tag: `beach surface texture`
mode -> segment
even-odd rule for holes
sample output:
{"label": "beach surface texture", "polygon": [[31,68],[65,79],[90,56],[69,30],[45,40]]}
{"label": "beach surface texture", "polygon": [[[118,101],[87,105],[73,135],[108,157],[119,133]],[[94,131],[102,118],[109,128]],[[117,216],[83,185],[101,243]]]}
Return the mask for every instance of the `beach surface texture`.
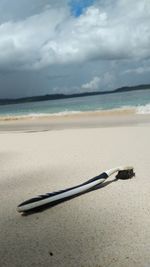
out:
{"label": "beach surface texture", "polygon": [[[0,267],[48,267],[125,267],[150,267],[150,115],[117,114],[101,116],[97,114],[80,116],[80,115],[56,118],[0,122],[0,227],[1,231],[0,238]],[[18,205],[23,201],[41,194],[55,191],[79,184],[107,170],[121,165],[133,165],[136,175],[133,179],[115,181],[115,176],[111,176],[105,183],[103,187],[49,208],[41,212],[22,215],[16,211]]]}

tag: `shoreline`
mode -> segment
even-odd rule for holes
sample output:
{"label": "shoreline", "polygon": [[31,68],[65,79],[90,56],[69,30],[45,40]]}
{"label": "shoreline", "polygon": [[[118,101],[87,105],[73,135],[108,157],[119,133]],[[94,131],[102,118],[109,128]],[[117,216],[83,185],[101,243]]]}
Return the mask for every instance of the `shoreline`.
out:
{"label": "shoreline", "polygon": [[133,109],[116,109],[114,110],[88,112],[84,112],[72,114],[63,115],[59,116],[52,116],[32,117],[16,118],[12,120],[3,120],[2,121],[0,117],[0,132],[15,131],[42,131],[59,130],[66,129],[95,128],[127,126],[139,125],[143,125],[150,124],[150,114],[139,114],[135,113]]}
{"label": "shoreline", "polygon": [[131,114],[139,114],[137,113],[136,112],[136,108],[113,108],[115,109],[101,110],[82,111],[67,111],[55,113],[33,113],[26,115],[5,115],[7,116],[0,115],[0,121],[12,121],[21,120],[44,119],[56,118],[58,117],[62,118],[66,117],[83,116],[95,115],[104,116],[116,114],[118,115]]}

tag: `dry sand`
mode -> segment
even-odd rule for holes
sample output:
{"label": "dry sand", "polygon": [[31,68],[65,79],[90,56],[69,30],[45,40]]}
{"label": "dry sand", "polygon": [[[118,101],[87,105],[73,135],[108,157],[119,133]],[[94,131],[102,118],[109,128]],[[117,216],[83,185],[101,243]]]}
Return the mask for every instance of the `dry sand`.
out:
{"label": "dry sand", "polygon": [[[40,127],[41,132],[31,126],[24,131],[27,125],[23,128],[19,127],[15,121],[13,125],[8,123],[6,128],[1,123],[0,144],[0,260],[0,267],[25,267],[36,266],[45,267],[49,266],[78,267],[149,267],[150,263],[150,139],[150,126],[148,122],[149,116],[146,123],[143,115],[143,122],[134,118],[135,123],[129,117],[125,124],[117,124],[117,120],[121,121],[120,116],[112,125],[112,117],[107,127],[100,127],[100,123],[86,127],[86,122],[84,127],[80,128],[81,121],[74,129],[65,128],[62,118],[59,130],[44,131],[50,129]],[[100,189],[83,195],[38,213],[23,216],[15,211],[17,206],[20,202],[36,195],[61,189],[78,184],[108,169],[119,165],[133,165],[136,172],[136,177],[130,180],[113,182],[114,177],[110,178],[111,183]]]}

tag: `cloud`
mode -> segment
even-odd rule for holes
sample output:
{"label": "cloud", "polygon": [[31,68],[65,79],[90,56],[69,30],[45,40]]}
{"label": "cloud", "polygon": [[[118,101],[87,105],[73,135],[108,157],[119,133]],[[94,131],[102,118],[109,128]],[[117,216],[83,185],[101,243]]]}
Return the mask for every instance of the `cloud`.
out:
{"label": "cloud", "polygon": [[[53,40],[56,33],[59,29],[59,25],[63,20],[66,16],[66,10],[60,7],[60,13],[59,9],[45,10],[41,13],[30,17],[25,20],[17,22],[8,22],[0,25],[0,37],[1,35],[0,44],[0,68],[7,69],[12,69],[12,68],[17,70],[22,69],[30,69],[35,68],[39,61],[39,69],[46,65],[47,58],[46,60],[46,55],[43,51],[46,46],[49,39]],[[49,59],[52,60],[53,56],[52,54]],[[49,53],[54,54],[50,50]],[[45,64],[41,62],[45,60]],[[58,12],[59,12],[59,16],[58,17]],[[55,61],[53,58],[53,62]]]}
{"label": "cloud", "polygon": [[2,23],[10,21],[18,21],[23,20],[31,16],[33,16],[33,14],[37,14],[42,13],[45,9],[50,8],[54,8],[67,7],[67,0],[42,0],[12,0],[14,1],[6,0],[1,0],[0,3],[0,23]]}
{"label": "cloud", "polygon": [[131,73],[137,74],[141,74],[145,73],[150,72],[150,67],[148,66],[141,66],[143,67],[131,68],[126,70],[121,74],[131,74],[129,73],[133,74]]}
{"label": "cloud", "polygon": [[106,88],[109,89],[107,88],[112,88],[115,80],[115,76],[112,74],[108,72],[105,73],[99,77],[98,76],[94,76],[91,81],[88,82],[83,84],[81,87],[81,89],[86,89],[84,90],[92,91],[101,89],[102,90],[106,90]]}
{"label": "cloud", "polygon": [[81,88],[84,89],[89,90],[87,91],[91,91],[99,89],[99,87],[101,80],[99,77],[95,76],[90,82],[83,84]]}
{"label": "cloud", "polygon": [[106,1],[106,4],[102,6],[98,0],[96,4],[89,7],[79,16],[75,17],[70,14],[69,6],[57,8],[50,5],[40,13],[19,21],[12,21],[6,22],[0,25],[0,70],[39,70],[46,67],[54,65],[74,64],[91,60],[129,60],[141,59],[150,57],[150,2],[147,0],[119,0],[117,1]]}

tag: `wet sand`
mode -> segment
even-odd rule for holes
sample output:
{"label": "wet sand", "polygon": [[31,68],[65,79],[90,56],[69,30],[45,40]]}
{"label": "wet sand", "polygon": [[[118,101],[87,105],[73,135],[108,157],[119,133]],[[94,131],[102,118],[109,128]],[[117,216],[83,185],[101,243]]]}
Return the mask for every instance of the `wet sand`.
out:
{"label": "wet sand", "polygon": [[22,118],[18,117],[7,118],[1,117],[0,120],[0,132],[15,131],[40,131],[59,130],[66,129],[97,128],[104,127],[125,126],[142,125],[146,124],[150,124],[150,114],[135,114],[134,110],[126,109],[128,110],[101,111],[93,112],[84,112],[77,114],[56,116],[38,117],[26,117]]}

